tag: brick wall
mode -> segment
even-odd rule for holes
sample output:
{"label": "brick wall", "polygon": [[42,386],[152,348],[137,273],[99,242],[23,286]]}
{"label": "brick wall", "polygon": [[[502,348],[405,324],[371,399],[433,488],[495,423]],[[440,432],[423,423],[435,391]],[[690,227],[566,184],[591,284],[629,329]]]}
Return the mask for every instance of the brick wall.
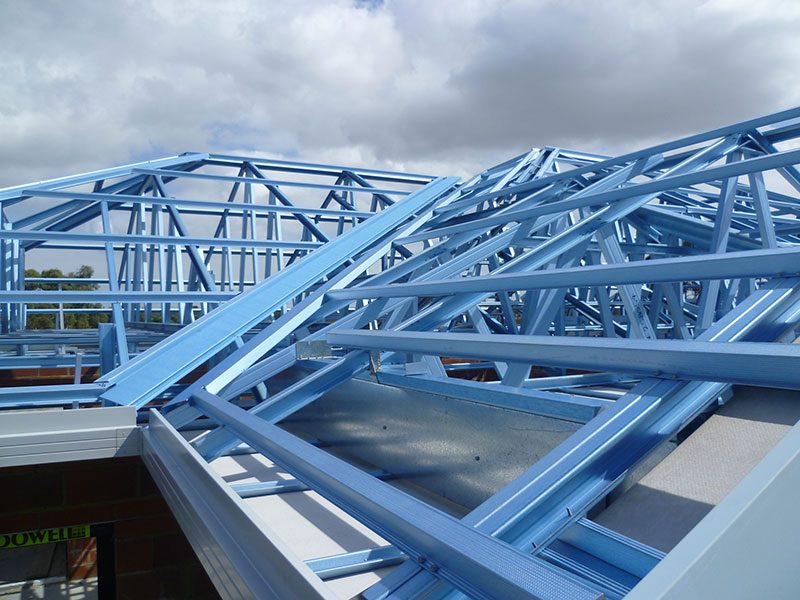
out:
{"label": "brick wall", "polygon": [[[219,597],[144,465],[138,457],[131,457],[0,469],[0,488],[6,493],[0,494],[0,533],[74,525],[112,522],[114,527],[117,591],[119,600],[146,600],[215,599]],[[96,575],[96,547],[93,540],[75,540],[68,544],[68,568],[70,577],[76,579]]]}

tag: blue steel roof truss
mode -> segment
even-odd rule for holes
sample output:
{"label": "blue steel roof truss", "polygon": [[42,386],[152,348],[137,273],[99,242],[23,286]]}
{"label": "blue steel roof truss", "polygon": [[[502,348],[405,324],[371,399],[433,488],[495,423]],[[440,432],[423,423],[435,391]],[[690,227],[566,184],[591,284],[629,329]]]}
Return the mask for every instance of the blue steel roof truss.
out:
{"label": "blue steel roof truss", "polygon": [[[732,382],[799,389],[797,347],[789,344],[800,321],[799,151],[779,147],[800,137],[800,109],[792,109],[611,158],[551,147],[531,149],[468,180],[221,155],[192,154],[2,191],[2,344],[14,349],[0,360],[49,360],[65,342],[93,350],[86,356],[107,366],[97,383],[0,395],[0,406],[102,401],[145,408],[155,400],[173,432],[216,424],[191,442],[197,456],[208,462],[248,444],[297,478],[238,490],[244,497],[311,488],[390,541],[394,547],[310,561],[312,569],[328,576],[402,563],[363,595],[370,600],[394,597],[621,598],[663,558],[663,553],[600,526],[585,516],[651,451],[726,398]],[[392,473],[364,471],[275,426],[344,382],[365,375],[384,385],[424,391],[580,423],[576,433],[459,520],[391,485]],[[25,291],[25,253],[67,248],[101,253],[109,269],[98,292]],[[64,305],[94,301],[113,316],[97,338],[63,328]],[[29,303],[57,303],[62,326],[48,335],[24,332]],[[294,365],[304,366],[307,375],[271,396],[264,384]],[[196,192],[169,195],[182,182],[228,189],[225,199],[213,200]],[[498,381],[478,382],[452,377],[462,368],[481,368]],[[187,386],[178,381],[203,363],[208,369]],[[200,218],[214,218],[213,235],[197,229]],[[87,232],[82,226],[96,221],[102,233]],[[532,378],[531,366],[548,371]]]}

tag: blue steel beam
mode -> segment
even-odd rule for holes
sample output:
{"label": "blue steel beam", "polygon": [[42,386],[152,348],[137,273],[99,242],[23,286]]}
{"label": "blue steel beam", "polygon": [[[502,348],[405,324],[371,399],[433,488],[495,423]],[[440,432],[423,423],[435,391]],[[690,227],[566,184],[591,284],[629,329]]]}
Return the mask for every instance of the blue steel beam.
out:
{"label": "blue steel beam", "polygon": [[344,210],[308,207],[290,207],[274,205],[214,200],[195,199],[171,197],[163,198],[126,194],[109,194],[98,192],[77,192],[42,190],[31,189],[21,191],[20,196],[62,199],[67,200],[72,199],[88,201],[92,202],[102,200],[117,202],[126,202],[130,204],[142,204],[148,206],[157,205],[166,206],[207,208],[217,210],[224,209],[229,210],[234,209],[245,210],[259,214],[268,214],[277,213],[289,216],[295,213],[309,215],[332,216],[350,216],[360,218],[367,218],[372,216],[373,212],[353,210]]}
{"label": "blue steel beam", "polygon": [[[312,189],[332,190],[363,193],[406,196],[412,192],[382,188],[369,188],[331,184],[324,184],[285,180],[259,179],[257,183],[282,187],[296,187]],[[137,174],[158,175],[163,177],[204,179],[215,181],[223,181],[243,183],[254,183],[253,178],[194,172],[174,171],[167,169],[155,169],[137,168],[132,171]]]}
{"label": "blue steel beam", "polygon": [[[727,388],[726,384],[670,381],[646,378],[622,398],[465,517],[464,522],[506,540],[520,548],[536,551],[583,515],[596,502],[615,487],[632,467],[660,443],[671,436],[701,412]],[[779,279],[751,295],[742,304],[700,335],[701,340],[713,342],[748,341],[767,341],[777,339],[797,324],[800,306],[800,279]],[[367,600],[383,599],[388,594],[413,589],[415,593],[428,593],[435,588],[439,590],[432,598],[456,597],[433,576],[410,563],[406,563],[365,593]]]}
{"label": "blue steel beam", "polygon": [[655,567],[664,557],[665,553],[614,532],[586,518],[581,518],[561,535],[559,539],[606,561],[636,576],[641,579]]}
{"label": "blue steel beam", "polygon": [[245,441],[347,512],[359,518],[417,562],[475,598],[535,598],[543,600],[586,599],[600,599],[602,595],[564,575],[559,571],[462,524],[458,520],[338,459],[267,422],[207,392],[199,391],[192,398],[192,402],[207,414],[232,429]]}
{"label": "blue steel beam", "polygon": [[[700,155],[704,154],[702,152],[701,151]],[[688,162],[687,164],[689,164]],[[698,162],[698,164],[699,164],[699,163]]]}
{"label": "blue steel beam", "polygon": [[720,343],[716,342],[585,337],[512,335],[504,336],[463,333],[391,331],[366,331],[337,329],[327,334],[327,340],[332,344],[346,347],[453,357],[478,358],[550,366],[569,367],[598,371],[624,371],[631,374],[668,379],[711,381],[800,390],[800,345],[745,342]]}
{"label": "blue steel beam", "polygon": [[326,175],[337,175],[344,171],[350,171],[370,179],[377,180],[393,181],[399,183],[425,184],[437,178],[437,175],[432,175],[416,173],[364,168],[349,166],[289,161],[259,157],[219,154],[212,153],[207,155],[209,164],[233,164],[237,165],[244,161],[267,169],[285,172],[293,172]]}
{"label": "blue steel beam", "polygon": [[150,349],[146,358],[128,364],[104,377],[103,381],[112,386],[103,396],[107,402],[143,406],[160,392],[197,366],[230,344],[231,337],[248,330],[307,288],[346,263],[356,254],[363,251],[417,213],[426,209],[458,181],[454,178],[439,178],[409,196],[403,201],[368,219],[357,229],[323,246],[299,263],[285,269],[245,294],[241,294],[218,309],[209,313],[202,319],[188,325],[170,338]]}
{"label": "blue steel beam", "polygon": [[573,394],[557,393],[507,386],[497,383],[478,382],[460,379],[425,376],[407,376],[384,370],[374,374],[378,382],[395,387],[423,391],[483,404],[571,421],[585,423],[595,416],[607,403],[601,400]]}
{"label": "blue steel beam", "polygon": [[83,303],[99,303],[104,304],[118,302],[134,302],[151,303],[174,302],[223,302],[236,296],[237,292],[171,292],[149,291],[108,291],[102,290],[80,291],[53,291],[40,289],[25,291],[18,290],[8,291],[0,291],[0,303],[62,303],[66,304]]}
{"label": "blue steel beam", "polygon": [[[541,267],[562,256],[569,256],[571,261],[585,251],[585,247],[598,230],[611,221],[623,218],[654,198],[646,195],[632,198],[603,207],[570,227],[553,236],[529,253],[519,256],[494,271],[531,270]],[[484,296],[464,294],[430,306],[402,324],[401,328],[429,329],[437,326],[446,319],[450,319],[482,300]],[[738,146],[727,140],[723,140],[707,148],[701,149],[664,175],[691,170],[701,169],[709,163],[717,160],[722,153],[734,150]],[[513,237],[514,229],[492,239],[502,246],[506,235]]]}
{"label": "blue steel beam", "polygon": [[407,559],[406,554],[392,546],[386,546],[371,549],[352,552],[304,561],[323,581],[335,578],[371,571],[396,565]]}
{"label": "blue steel beam", "polygon": [[[249,343],[227,357],[187,389],[186,393],[170,403],[169,407],[186,400],[192,391],[202,387],[213,392],[223,389],[236,377],[240,378],[247,365],[251,365],[284,338],[288,332],[300,325],[314,314],[319,318],[326,318],[345,307],[347,303],[329,303],[323,307],[326,291],[348,283],[387,250],[388,246],[378,246],[361,256],[348,267],[307,297],[290,312],[282,316],[252,339]],[[286,349],[271,358],[268,373],[260,375],[262,380],[291,366],[294,360],[291,349]],[[287,413],[287,408],[276,404],[276,397],[269,402],[259,405],[254,410],[259,412],[267,410],[266,418],[276,418]],[[193,417],[195,410],[185,407],[169,416],[172,422],[180,424]],[[409,269],[409,264],[417,259],[403,263],[376,277],[383,278],[393,271],[399,271],[399,275]],[[303,404],[310,403],[321,390],[301,396]],[[363,368],[364,361],[350,359],[354,373]],[[404,227],[403,231],[413,230],[421,224],[419,217]],[[229,444],[231,440],[229,435],[215,432],[213,436],[227,438]],[[353,315],[341,321],[346,322],[360,317]],[[234,396],[239,393],[225,390],[226,394]],[[290,395],[287,389],[283,395],[288,400]],[[321,332],[313,335],[309,339],[321,336]],[[300,406],[295,404],[290,410],[296,410]],[[225,448],[224,444],[220,439],[220,447]],[[243,389],[251,387],[246,382]],[[269,407],[277,407],[276,412]]]}
{"label": "blue steel beam", "polygon": [[731,163],[721,166],[704,169],[697,172],[669,175],[648,182],[638,183],[615,189],[588,194],[529,208],[508,211],[496,216],[489,216],[470,222],[448,226],[446,221],[441,229],[433,229],[424,234],[419,234],[410,239],[419,239],[424,235],[430,238],[447,236],[471,230],[480,227],[484,228],[558,213],[564,213],[575,209],[592,207],[651,194],[655,195],[678,187],[713,182],[717,180],[788,166],[800,162],[800,150],[791,150]]}
{"label": "blue steel beam", "polygon": [[[348,302],[330,303],[324,304],[326,292],[352,282],[357,276],[389,250],[391,242],[384,239],[383,245],[379,244],[353,261],[350,265],[306,297],[290,311],[277,319],[246,344],[224,359],[196,381],[185,393],[169,404],[168,409],[187,399],[192,390],[202,388],[216,393],[226,387],[235,378],[243,379],[242,373],[267,352],[271,350],[291,331],[312,317],[325,320],[347,306]],[[394,266],[375,277],[379,280],[384,279],[391,280],[408,272],[421,257],[417,257]],[[276,373],[291,366],[294,359],[289,348],[275,355],[269,363],[270,372]],[[170,415],[171,422],[181,425],[197,414],[194,409],[184,407]],[[425,221],[425,215],[419,215],[396,233],[413,231]],[[253,410],[262,411],[274,405],[275,398],[270,402],[258,406]],[[312,394],[304,396],[301,401],[306,404],[316,397]],[[286,413],[286,408],[278,407],[277,412],[269,413],[274,416]],[[230,435],[216,432],[213,436],[226,438],[231,443]],[[359,318],[357,314],[338,321],[340,323]],[[363,367],[363,361],[361,365],[353,364],[354,373]],[[322,332],[310,335],[309,339],[320,336]],[[225,390],[226,394],[234,396],[238,393]],[[262,381],[272,375],[261,374]],[[245,391],[250,386],[244,382]],[[220,448],[225,446],[220,440]],[[300,406],[295,404],[293,410]]]}
{"label": "blue steel beam", "polygon": [[[777,123],[800,117],[800,106],[768,115],[740,122],[653,146],[610,158],[605,158],[582,167],[561,173],[549,175],[533,182],[520,184],[490,193],[485,193],[479,198],[483,201],[502,196],[532,191],[561,180],[574,178],[580,176],[657,154],[661,154],[726,136]],[[796,134],[796,127],[789,130]]]}
{"label": "blue steel beam", "polygon": [[[283,479],[263,482],[233,484],[231,487],[240,497],[245,498],[261,497],[270,495],[306,491],[310,489],[307,485],[296,479]],[[380,479],[386,479],[391,476],[388,472],[379,469],[367,472],[371,475]]]}
{"label": "blue steel beam", "polygon": [[[282,247],[294,251],[287,257],[291,263],[300,256],[298,249],[305,251],[315,248],[315,243],[306,238],[293,245],[289,239],[276,239],[270,244],[273,234],[268,231],[267,239],[233,240],[219,229],[215,235],[216,247],[207,239],[192,237],[180,215],[216,215],[253,217],[256,213],[269,219],[279,214],[291,220],[306,220],[318,239],[327,239],[315,224],[304,218],[306,214],[315,216],[317,222],[335,221],[344,216],[366,218],[372,215],[376,207],[369,211],[356,210],[347,205],[347,210],[317,209],[307,206],[277,206],[273,204],[262,205],[232,201],[240,183],[235,183],[228,203],[209,200],[185,200],[166,197],[165,183],[177,180],[182,174],[209,165],[240,168],[240,176],[245,170],[243,158],[236,160],[210,159],[208,155],[189,154],[150,163],[141,163],[60,180],[54,185],[31,184],[23,191],[20,186],[7,191],[19,195],[5,199],[5,207],[27,200],[29,195],[64,202],[20,219],[15,225],[17,230],[25,227],[17,237],[25,237],[21,245],[27,252],[35,249],[86,250],[105,250],[109,265],[113,265],[122,250],[119,285],[115,288],[111,277],[108,282],[112,291],[126,292],[153,289],[153,285],[161,285],[161,292],[175,288],[168,271],[180,267],[181,257],[175,246],[180,243],[192,256],[194,270],[189,273],[188,288],[185,282],[178,281],[176,291],[195,288],[195,280],[199,274],[208,290],[214,287],[209,276],[209,260],[222,258],[223,262],[233,255],[253,257],[254,262],[265,256],[268,265],[267,274],[275,259],[280,270],[286,260],[281,252]],[[312,176],[347,176],[348,181],[361,181],[364,187],[370,187],[372,197],[375,191],[386,191],[383,186],[378,189],[363,178],[402,184],[401,195],[407,195],[410,189],[426,183],[429,178],[420,175],[378,171],[368,173],[356,168],[344,167],[335,172],[331,166],[258,159],[260,164],[267,164],[271,172],[289,172]],[[104,234],[111,235],[109,214],[130,211],[153,219],[150,239],[132,237],[146,233],[139,225],[115,243],[102,238],[96,243],[74,242],[75,238],[53,243],[58,233],[77,234],[69,230],[101,216],[101,206],[104,210]],[[145,313],[148,321],[154,312],[153,301],[144,301],[125,303],[126,314],[114,315],[115,330],[121,332],[119,323],[135,321],[140,311]],[[169,237],[156,223],[165,206],[173,212],[169,218],[177,222],[179,231],[173,231],[171,222]],[[132,172],[137,166],[158,173],[161,166],[170,174],[152,176]],[[181,309],[184,322],[194,319],[185,303],[176,303]],[[221,282],[223,287],[235,277],[232,273],[226,272],[223,264]],[[169,251],[167,281],[163,281],[165,247]],[[127,254],[135,244],[136,263],[130,268]],[[65,189],[94,182],[93,191]],[[155,270],[156,254],[160,263],[161,281],[156,283]],[[202,314],[215,305],[205,301],[199,309]],[[122,339],[117,339],[121,360],[126,346]],[[256,284],[261,278],[257,269],[248,278]],[[50,239],[32,239],[36,231],[44,232],[43,236]],[[116,183],[107,184],[102,176],[107,176]],[[137,274],[132,280],[129,272],[134,267]],[[168,309],[168,302],[163,302],[162,313]],[[254,230],[244,238],[256,238]],[[25,310],[17,302],[14,310]],[[145,281],[148,265],[150,282]],[[109,273],[117,267],[108,266]],[[154,197],[142,195],[154,192]],[[129,178],[119,182],[120,176]],[[196,245],[207,245],[201,250]],[[186,244],[176,240],[182,237]],[[348,223],[357,224],[352,218]],[[294,182],[299,185],[307,182]]]}
{"label": "blue steel beam", "polygon": [[729,279],[747,277],[784,277],[800,273],[800,248],[780,248],[695,256],[672,259],[659,259],[541,271],[518,274],[507,274],[412,283],[402,283],[380,286],[363,285],[358,287],[327,292],[328,297],[339,300],[348,299],[426,296],[447,296],[462,293],[549,289],[567,287],[684,281],[708,279]]}
{"label": "blue steel beam", "polygon": [[[295,340],[321,340],[338,329],[370,326],[393,336],[456,336],[500,345],[480,368],[493,368],[504,381],[496,384],[449,380],[438,358],[420,357],[434,342],[411,354],[393,351],[379,370],[364,350],[322,361],[300,383],[259,403],[248,416],[230,407],[232,421],[198,441],[206,458],[239,443],[237,429],[242,418],[260,433],[345,380],[372,366],[379,381],[588,423],[569,442],[468,516],[462,523],[564,566],[578,579],[596,583],[615,598],[634,580],[611,571],[633,567],[607,563],[613,535],[604,537],[599,549],[567,541],[569,527],[663,437],[671,435],[727,389],[726,384],[647,379],[628,391],[593,390],[591,386],[630,380],[628,361],[596,350],[636,353],[644,375],[652,372],[657,341],[635,339],[643,334],[682,338],[667,352],[677,376],[703,376],[689,360],[709,357],[718,366],[743,358],[738,340],[773,341],[797,321],[794,248],[800,241],[790,228],[800,209],[795,197],[767,190],[762,172],[774,169],[798,192],[797,151],[780,152],[774,144],[800,138],[800,125],[767,126],[800,117],[798,108],[612,158],[552,148],[534,149],[484,171],[459,189],[452,202],[428,202],[424,219],[414,210],[377,235],[322,261],[313,258],[345,238],[357,239],[383,212],[355,226],[356,212],[348,210],[356,192],[370,195],[372,212],[391,203],[380,194],[391,181],[408,187],[428,181],[422,176],[223,155],[188,155],[175,164],[138,165],[147,172],[109,171],[109,178],[130,177],[107,187],[97,179],[73,179],[74,184],[37,186],[61,205],[24,217],[25,234],[65,233],[100,216],[100,205],[131,218],[129,232],[121,241],[76,242],[74,248],[123,251],[122,261],[109,270],[120,286],[105,297],[127,306],[125,318],[167,313],[156,301],[181,305],[184,324],[209,309],[210,293],[228,294],[260,280],[256,257],[277,258],[279,269],[294,261],[288,270],[222,306],[112,374],[105,400],[141,405],[164,391],[163,383],[212,358],[210,374],[177,395],[170,407],[169,420],[187,423],[204,412],[184,402],[204,386],[227,401],[249,391],[296,362]],[[167,196],[166,184],[204,166],[237,168],[229,201],[195,206]],[[517,366],[521,352],[551,344],[568,366],[579,360],[614,373],[528,380],[529,369]],[[69,246],[52,238],[15,241],[13,229],[5,235],[0,298],[29,299],[18,273],[26,251]],[[334,177],[337,182],[311,184],[328,192],[320,210],[298,205],[281,191],[279,172]],[[276,228],[264,239],[255,239],[256,215],[275,228],[285,219],[300,223],[304,244],[314,239],[327,243],[299,261],[310,248],[299,248],[285,260],[282,249],[259,248],[259,242],[287,242]],[[407,562],[381,586],[410,598],[440,584],[432,599],[450,594],[437,576]],[[781,345],[749,347],[770,373],[793,364]],[[219,216],[215,238],[192,238],[182,217]],[[353,222],[353,231],[331,243],[319,224],[332,217],[341,229]],[[38,192],[35,185],[16,187],[5,206],[17,205]],[[252,184],[266,186],[269,205],[252,204]],[[168,276],[154,270],[162,248],[170,252]],[[53,190],[94,182],[96,195]],[[243,239],[228,243],[232,218],[241,219]],[[241,333],[264,323],[265,328],[242,346]],[[183,247],[192,254],[192,270],[183,277]],[[232,256],[254,271],[232,274]],[[166,207],[171,211],[170,236],[159,222]],[[54,360],[34,352],[7,360]],[[660,255],[691,256],[691,260],[647,260]],[[436,245],[410,246],[413,240],[441,239]],[[100,300],[101,294],[50,297]],[[531,345],[527,335],[556,334]],[[571,386],[575,394],[555,392],[558,382]],[[385,212],[414,201],[411,193]],[[426,334],[437,329],[478,333]],[[345,210],[324,213],[334,201]],[[233,406],[214,400],[214,411]],[[238,186],[243,188],[244,202],[236,201]],[[601,343],[589,336],[608,335]]]}
{"label": "blue steel beam", "polygon": [[11,187],[0,190],[0,201],[13,200],[19,197],[24,190],[55,190],[131,175],[134,168],[143,167],[167,168],[180,165],[199,163],[210,156],[204,153],[187,153],[176,156],[90,172],[82,174],[43,181]]}
{"label": "blue steel beam", "polygon": [[195,247],[199,245],[244,248],[250,247],[265,248],[306,249],[314,249],[320,247],[321,243],[317,242],[239,239],[228,239],[184,236],[169,236],[101,233],[85,233],[37,230],[33,231],[0,230],[0,239],[40,241],[54,240],[68,242],[116,242],[130,244],[169,244]]}
{"label": "blue steel beam", "polygon": [[[74,402],[83,403],[95,403],[104,387],[96,384],[81,384],[77,385],[60,385],[26,386],[14,388],[0,388],[0,408],[14,408],[35,405],[39,406],[54,405],[70,405]],[[75,365],[74,357],[72,357],[71,366]]]}

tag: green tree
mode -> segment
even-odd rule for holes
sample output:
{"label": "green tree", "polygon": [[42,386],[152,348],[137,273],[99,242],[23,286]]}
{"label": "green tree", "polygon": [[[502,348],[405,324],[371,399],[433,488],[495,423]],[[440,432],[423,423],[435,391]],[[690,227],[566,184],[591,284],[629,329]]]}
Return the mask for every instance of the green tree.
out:
{"label": "green tree", "polygon": [[[65,274],[58,268],[45,269],[40,272],[34,269],[26,269],[25,274],[26,278],[44,278],[55,279],[68,278],[91,279],[94,274],[94,269],[87,265],[82,265],[78,270]],[[69,329],[88,329],[97,328],[98,323],[109,322],[108,315],[100,313],[66,313],[64,325]],[[30,314],[27,318],[27,329],[52,329],[56,327],[56,314]],[[62,291],[88,291],[97,290],[99,286],[94,283],[78,283],[67,282],[60,284]],[[26,290],[37,290],[54,291],[59,289],[59,284],[55,282],[26,282]],[[64,308],[100,308],[101,304],[65,304]],[[48,303],[30,304],[28,308],[58,308],[58,304]]]}

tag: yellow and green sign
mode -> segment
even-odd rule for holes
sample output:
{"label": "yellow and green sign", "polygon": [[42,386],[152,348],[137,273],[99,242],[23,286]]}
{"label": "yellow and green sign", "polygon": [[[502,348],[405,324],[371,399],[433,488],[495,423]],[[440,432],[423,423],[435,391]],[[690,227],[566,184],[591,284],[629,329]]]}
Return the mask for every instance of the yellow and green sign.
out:
{"label": "yellow and green sign", "polygon": [[48,529],[43,529],[5,534],[0,534],[0,549],[25,547],[30,546],[60,542],[70,540],[87,538],[91,537],[89,525],[79,525],[67,527]]}

